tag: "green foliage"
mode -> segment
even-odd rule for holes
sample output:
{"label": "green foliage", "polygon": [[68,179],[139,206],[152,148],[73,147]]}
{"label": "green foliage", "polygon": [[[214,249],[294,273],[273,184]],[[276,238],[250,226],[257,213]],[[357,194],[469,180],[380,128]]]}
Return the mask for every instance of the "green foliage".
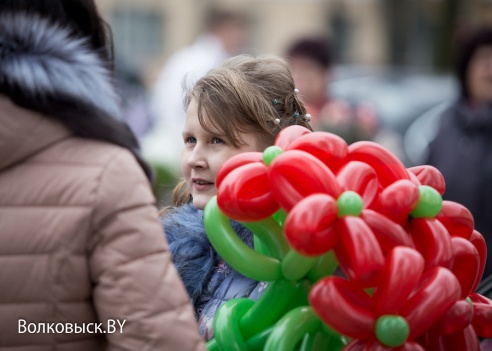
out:
{"label": "green foliage", "polygon": [[172,193],[175,187],[180,180],[179,173],[176,169],[170,166],[165,165],[161,164],[151,163],[151,165],[154,171],[154,179],[152,185],[152,189],[156,199],[157,206],[160,208],[167,205],[171,205]]}

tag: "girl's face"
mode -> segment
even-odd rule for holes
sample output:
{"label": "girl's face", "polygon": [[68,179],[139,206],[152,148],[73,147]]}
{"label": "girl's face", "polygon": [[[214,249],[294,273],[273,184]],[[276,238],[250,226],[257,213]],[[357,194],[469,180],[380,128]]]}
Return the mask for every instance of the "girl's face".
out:
{"label": "girl's face", "polygon": [[[244,144],[237,149],[230,143],[227,136],[222,135],[219,131],[212,133],[207,132],[201,125],[198,118],[197,102],[193,99],[188,106],[183,134],[184,148],[181,161],[181,169],[188,188],[193,198],[193,203],[197,209],[204,209],[206,204],[217,192],[215,181],[217,173],[226,160],[235,155],[243,152],[254,151],[262,151],[259,145],[256,135],[252,133],[246,133],[240,134]],[[209,118],[204,111],[205,119]]]}

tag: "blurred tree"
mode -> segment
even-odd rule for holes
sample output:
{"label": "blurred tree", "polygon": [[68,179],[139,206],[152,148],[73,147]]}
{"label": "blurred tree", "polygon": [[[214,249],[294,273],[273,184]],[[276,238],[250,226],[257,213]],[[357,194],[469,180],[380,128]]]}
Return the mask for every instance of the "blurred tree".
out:
{"label": "blurred tree", "polygon": [[154,170],[154,180],[152,184],[153,192],[156,198],[156,204],[158,208],[161,208],[168,205],[173,205],[172,200],[172,194],[175,187],[181,178],[177,175],[178,171],[174,169],[161,164],[149,162]]}
{"label": "blurred tree", "polygon": [[407,18],[405,10],[407,0],[400,1],[388,0],[384,0],[383,3],[387,29],[386,32],[388,36],[388,59],[390,66],[398,66],[404,64],[404,59],[405,45],[407,41],[406,18]]}
{"label": "blurred tree", "polygon": [[416,39],[418,35],[419,15],[421,1],[409,0],[382,0],[383,8],[383,12],[385,17],[387,38],[388,42],[388,61],[389,65],[395,67],[407,65],[411,63],[415,63],[413,59],[414,54],[412,51],[417,49],[416,46],[417,44]]}
{"label": "blurred tree", "polygon": [[458,16],[462,7],[462,0],[442,0],[438,29],[438,34],[436,37],[435,50],[434,68],[440,71],[448,71],[451,69],[453,62],[453,54],[452,47],[458,20]]}

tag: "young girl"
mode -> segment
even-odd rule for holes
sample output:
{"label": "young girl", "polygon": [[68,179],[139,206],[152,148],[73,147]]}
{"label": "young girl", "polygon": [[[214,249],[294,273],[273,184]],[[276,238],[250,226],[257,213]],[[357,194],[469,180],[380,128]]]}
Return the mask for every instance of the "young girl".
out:
{"label": "young girl", "polygon": [[[308,122],[309,118],[303,105],[286,62],[280,58],[265,55],[260,57],[238,56],[229,60],[222,66],[211,71],[197,82],[187,94],[185,101],[187,109],[185,126],[183,132],[184,149],[181,164],[184,181],[176,187],[173,196],[175,206],[162,209],[162,220],[175,264],[184,282],[197,314],[201,334],[208,340],[213,337],[213,316],[220,305],[229,299],[241,297],[257,298],[265,285],[243,276],[227,265],[218,255],[210,244],[203,225],[203,210],[206,204],[217,192],[215,182],[216,174],[225,161],[236,154],[249,151],[262,151],[273,143],[278,133],[285,127],[297,124],[311,129]],[[252,233],[238,223],[233,223],[233,227],[240,238],[249,245],[253,246]]]}

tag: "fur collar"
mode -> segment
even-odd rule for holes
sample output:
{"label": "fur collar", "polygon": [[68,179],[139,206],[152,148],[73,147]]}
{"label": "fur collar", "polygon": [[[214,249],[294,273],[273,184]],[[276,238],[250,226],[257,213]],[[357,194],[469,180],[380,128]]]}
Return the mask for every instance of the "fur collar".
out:
{"label": "fur collar", "polygon": [[[203,296],[219,258],[209,241],[203,223],[203,211],[196,209],[191,203],[176,208],[161,219],[173,258],[173,261],[193,303],[201,303],[208,298]],[[253,246],[253,237],[251,232],[243,226],[236,222],[231,221],[234,230],[243,241],[251,247]]]}
{"label": "fur collar", "polygon": [[[150,180],[153,172],[139,154],[138,141],[127,125],[123,122],[120,107],[120,99],[117,95],[111,73],[103,59],[91,48],[86,39],[75,38],[70,34],[70,30],[33,15],[19,14],[5,14],[0,16],[0,94],[6,95],[15,105],[41,114],[59,122],[79,137],[104,141],[126,148],[132,152]],[[36,152],[34,147],[30,152]]]}
{"label": "fur collar", "polygon": [[42,102],[50,101],[76,105],[87,105],[88,109],[99,110],[106,115],[114,117],[120,117],[120,110],[118,106],[118,99],[111,81],[110,74],[100,58],[90,49],[86,40],[72,38],[68,29],[58,26],[38,17],[21,14],[12,15],[7,14],[0,16],[0,82],[6,82],[13,87],[18,99],[25,100],[38,100]]}

